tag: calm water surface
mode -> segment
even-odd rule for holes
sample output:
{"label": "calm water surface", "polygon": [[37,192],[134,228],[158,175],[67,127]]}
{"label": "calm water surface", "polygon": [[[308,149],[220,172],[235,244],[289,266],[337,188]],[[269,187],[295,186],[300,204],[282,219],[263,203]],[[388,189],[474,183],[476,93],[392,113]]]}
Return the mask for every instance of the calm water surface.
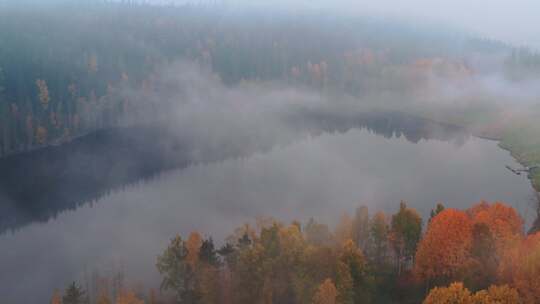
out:
{"label": "calm water surface", "polygon": [[482,199],[490,201],[501,200],[513,205],[530,223],[534,218],[534,194],[526,177],[513,175],[504,165],[518,166],[506,151],[499,149],[496,142],[468,136],[446,136],[442,139],[428,139],[390,129],[345,128],[339,132],[335,130],[308,135],[288,144],[246,155],[184,166],[179,169],[165,171],[153,177],[105,192],[68,208],[58,208],[53,217],[36,213],[36,217],[14,217],[4,221],[4,227],[16,222],[16,230],[6,229],[0,237],[0,295],[2,303],[45,303],[54,288],[62,288],[74,278],[85,284],[98,271],[102,276],[122,269],[128,283],[141,283],[150,288],[160,279],[154,267],[156,257],[175,233],[186,234],[195,229],[220,241],[237,226],[260,215],[270,216],[286,221],[314,217],[334,225],[343,212],[351,212],[362,203],[372,211],[381,210],[391,213],[397,210],[400,200],[405,200],[426,217],[437,202],[443,202],[447,207],[466,208]]}

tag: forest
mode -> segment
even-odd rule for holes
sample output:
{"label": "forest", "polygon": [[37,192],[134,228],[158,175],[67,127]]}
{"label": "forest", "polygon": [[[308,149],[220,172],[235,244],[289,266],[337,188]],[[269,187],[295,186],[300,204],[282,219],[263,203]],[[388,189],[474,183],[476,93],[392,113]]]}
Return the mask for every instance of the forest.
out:
{"label": "forest", "polygon": [[73,281],[63,292],[55,290],[51,300],[53,304],[98,303],[136,304],[143,303],[309,303],[319,304],[342,303],[408,303],[505,304],[518,303],[531,304],[540,302],[540,290],[537,281],[540,270],[540,233],[523,235],[523,220],[514,208],[500,202],[481,202],[465,210],[446,208],[440,203],[433,209],[425,226],[419,213],[402,201],[397,212],[389,215],[379,211],[371,215],[367,207],[361,205],[352,216],[345,212],[335,230],[313,218],[304,223],[297,221],[285,224],[269,217],[258,217],[254,226],[246,223],[231,233],[222,246],[217,247],[211,236],[204,236],[195,231],[185,237],[177,234],[157,258],[156,267],[162,277],[160,290],[147,290],[142,286],[128,287],[123,282],[121,273],[113,278],[94,276],[91,290],[86,290]]}
{"label": "forest", "polygon": [[[475,134],[502,140],[502,146],[510,150],[524,165],[531,166],[540,162],[540,139],[536,135],[540,128],[533,117],[539,109],[511,110],[493,101],[520,103],[514,98],[529,100],[530,97],[498,96],[492,88],[482,83],[483,76],[497,73],[510,86],[528,85],[529,81],[540,77],[540,55],[534,50],[448,29],[437,30],[367,17],[335,16],[309,11],[298,14],[280,10],[270,11],[256,8],[234,9],[216,4],[155,5],[140,3],[88,1],[76,4],[60,1],[57,5],[36,4],[34,8],[7,4],[0,12],[0,132],[0,155],[6,155],[26,151],[48,145],[56,145],[96,130],[154,119],[171,109],[162,96],[171,84],[163,81],[163,68],[179,61],[194,62],[213,73],[226,85],[235,86],[246,82],[264,84],[270,82],[278,82],[294,87],[303,87],[322,92],[331,100],[347,96],[374,107],[398,110],[471,129]],[[466,92],[457,97],[440,95],[447,87]],[[540,171],[531,173],[535,186],[540,187]],[[451,107],[439,100],[449,100]],[[25,28],[23,35],[17,31]]]}
{"label": "forest", "polygon": [[[122,1],[93,0],[0,1],[0,245],[17,243],[17,248],[0,247],[0,285],[16,267],[1,259],[31,258],[27,240],[41,250],[48,250],[38,236],[44,231],[59,239],[83,241],[61,228],[88,217],[95,235],[125,233],[122,219],[137,210],[109,211],[107,220],[120,222],[117,231],[99,230],[100,221],[93,221],[100,199],[121,205],[118,193],[125,191],[129,200],[148,199],[147,204],[167,204],[175,187],[186,191],[173,199],[227,203],[201,206],[217,218],[226,213],[240,226],[223,239],[210,233],[178,231],[163,248],[147,248],[161,252],[154,262],[160,281],[147,285],[125,275],[122,269],[110,275],[96,273],[82,280],[80,273],[95,266],[71,260],[56,264],[60,274],[50,275],[42,287],[57,286],[41,303],[62,304],[163,304],[181,303],[266,304],[355,304],[366,303],[483,304],[540,303],[540,53],[537,49],[456,28],[364,15],[334,14],[319,10],[289,10],[256,5],[238,6],[225,1]],[[375,173],[371,200],[351,214],[345,212],[336,225],[330,215],[307,211],[301,220],[288,221],[275,215],[291,212],[290,201],[310,198],[342,210],[331,196],[355,183],[348,180],[320,195],[317,191],[287,198],[277,213],[242,224],[249,208],[232,202],[250,177],[231,174],[250,171],[260,184],[239,195],[239,200],[255,200],[263,187],[275,194],[302,184],[283,185],[292,180],[310,180],[310,173],[294,175],[295,163],[303,161],[295,154],[319,148],[322,157],[307,155],[308,164],[334,160],[331,165],[309,172],[324,176],[329,166],[348,167],[344,160],[327,157],[333,153],[345,159],[347,154],[314,142],[324,136],[364,136],[347,132],[356,128],[403,145],[423,143],[438,154],[450,153],[442,142],[450,142],[459,149],[470,138],[485,140],[467,149],[476,163],[492,140],[510,156],[494,154],[493,159],[512,163],[492,180],[474,180],[479,189],[470,196],[489,197],[504,182],[523,177],[531,191],[523,195],[507,190],[513,201],[490,200],[454,209],[459,194],[438,191],[440,184],[460,178],[451,158],[437,181],[422,180],[423,167],[406,172],[407,178],[448,196],[451,204],[436,203],[429,216],[403,201],[390,212],[379,206],[377,191],[389,191],[382,184],[391,177]],[[131,188],[172,177],[179,179],[165,187],[156,186],[158,195],[145,197]],[[272,184],[271,178],[253,173],[258,170],[293,175]],[[415,191],[404,178],[397,184],[404,197]],[[377,152],[399,158],[397,144]],[[437,158],[401,145],[402,151],[425,158]],[[368,173],[387,164],[371,163],[360,167]],[[283,161],[283,169],[264,157],[265,153]],[[169,233],[160,223],[157,217],[151,229]],[[300,143],[305,145],[290,152],[284,147]],[[82,249],[73,253],[99,260]],[[361,143],[348,149],[371,151]],[[179,215],[165,209],[160,212],[172,218]],[[315,181],[305,188],[318,189]],[[196,208],[187,204],[185,214]],[[173,175],[172,169],[187,170]],[[338,176],[346,180],[354,175]]]}

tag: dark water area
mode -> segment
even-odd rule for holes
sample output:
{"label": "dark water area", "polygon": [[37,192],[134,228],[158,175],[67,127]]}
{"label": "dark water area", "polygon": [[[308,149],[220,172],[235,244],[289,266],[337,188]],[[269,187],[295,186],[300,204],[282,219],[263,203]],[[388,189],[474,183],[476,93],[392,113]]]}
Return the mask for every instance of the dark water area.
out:
{"label": "dark water area", "polygon": [[530,224],[535,218],[535,195],[526,177],[513,175],[504,165],[519,166],[507,152],[497,147],[497,142],[473,137],[458,128],[394,112],[377,112],[348,114],[303,110],[280,116],[280,122],[288,131],[269,135],[258,128],[240,128],[230,135],[211,140],[174,123],[103,130],[66,144],[0,159],[0,303],[42,303],[47,301],[54,288],[64,288],[71,280],[78,280],[91,291],[93,275],[110,275],[122,269],[128,283],[139,283],[152,288],[160,280],[154,266],[156,257],[175,233],[186,234],[195,229],[220,241],[236,227],[259,216],[271,216],[284,221],[314,217],[333,225],[343,212],[351,212],[362,203],[372,211],[395,212],[401,199],[405,200],[425,217],[438,201],[449,207],[465,208],[483,199],[491,201],[500,200],[513,205]]}
{"label": "dark water area", "polygon": [[[0,159],[0,232],[17,229],[33,222],[46,221],[65,210],[75,209],[82,204],[90,202],[114,189],[151,177],[166,169],[179,168],[202,162],[214,162],[230,158],[247,156],[261,151],[230,145],[203,149],[196,139],[191,136],[177,133],[174,124],[169,123],[157,126],[142,126],[101,130],[60,146],[53,146]],[[454,140],[459,143],[465,141],[468,135],[457,127],[444,125],[395,112],[371,113],[360,113],[353,116],[333,115],[328,113],[299,111],[286,117],[285,122],[298,132],[298,136],[306,135],[317,136],[325,132],[345,132],[352,128],[366,128],[379,135],[389,138],[402,135],[409,141],[415,143],[423,139]]]}

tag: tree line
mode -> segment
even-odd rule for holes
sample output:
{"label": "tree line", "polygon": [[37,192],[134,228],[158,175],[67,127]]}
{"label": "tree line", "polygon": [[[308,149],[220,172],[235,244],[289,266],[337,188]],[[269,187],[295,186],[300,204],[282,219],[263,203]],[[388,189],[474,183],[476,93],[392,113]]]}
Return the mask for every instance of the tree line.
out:
{"label": "tree line", "polygon": [[540,270],[540,233],[529,235],[523,234],[523,220],[513,208],[503,203],[479,203],[466,210],[446,209],[441,203],[434,208],[425,227],[417,211],[401,202],[398,211],[390,216],[381,211],[370,215],[366,206],[359,207],[352,217],[345,213],[334,230],[312,218],[304,223],[294,221],[287,225],[270,218],[259,218],[255,226],[246,224],[236,229],[225,241],[223,246],[217,249],[212,238],[193,231],[186,239],[177,234],[157,259],[156,266],[162,277],[161,290],[148,292],[119,288],[112,294],[105,283],[91,300],[83,289],[74,283],[69,286],[63,296],[58,292],[53,295],[52,304],[105,303],[296,303],[330,304],[341,303],[426,303],[484,304],[539,303],[540,294],[537,281]]}

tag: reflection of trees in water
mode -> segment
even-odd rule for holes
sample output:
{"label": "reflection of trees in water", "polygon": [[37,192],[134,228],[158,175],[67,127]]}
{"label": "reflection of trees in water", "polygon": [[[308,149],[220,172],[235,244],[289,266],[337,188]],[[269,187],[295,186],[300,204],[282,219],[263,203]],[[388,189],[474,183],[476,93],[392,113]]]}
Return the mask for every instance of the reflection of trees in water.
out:
{"label": "reflection of trees in water", "polygon": [[453,142],[458,146],[462,146],[466,141],[470,135],[462,129],[454,126],[437,123],[430,120],[416,117],[397,112],[377,112],[363,113],[351,115],[338,114],[330,115],[326,113],[316,112],[308,112],[292,116],[290,120],[295,126],[307,128],[313,132],[339,132],[343,133],[353,128],[361,128],[382,136],[386,138],[398,138],[403,137],[410,142],[417,143],[421,140],[437,140]]}
{"label": "reflection of trees in water", "polygon": [[58,147],[50,147],[23,154],[10,156],[0,160],[0,231],[15,229],[35,221],[46,221],[64,210],[75,209],[84,202],[88,202],[107,194],[109,191],[154,175],[165,168],[186,166],[188,157],[177,141],[166,142],[162,139],[172,139],[163,128],[132,128],[103,131],[99,131]]}
{"label": "reflection of trees in water", "polygon": [[[195,162],[208,162],[249,155],[243,144],[233,143],[229,146],[219,146],[202,152],[202,156],[195,143],[197,139],[178,135],[171,127],[161,126],[159,127],[137,127],[99,131],[63,145],[7,157],[0,160],[0,232],[22,227],[33,222],[46,221],[66,210],[72,210],[87,202],[91,202],[111,191],[144,179],[151,178],[164,169],[185,167]],[[315,135],[326,132],[345,132],[353,128],[364,128],[387,138],[404,136],[408,141],[416,143],[423,139],[435,139],[455,142],[462,145],[468,136],[457,128],[397,113],[374,113],[345,116],[318,112],[303,111],[289,117],[285,123],[304,133]]]}

